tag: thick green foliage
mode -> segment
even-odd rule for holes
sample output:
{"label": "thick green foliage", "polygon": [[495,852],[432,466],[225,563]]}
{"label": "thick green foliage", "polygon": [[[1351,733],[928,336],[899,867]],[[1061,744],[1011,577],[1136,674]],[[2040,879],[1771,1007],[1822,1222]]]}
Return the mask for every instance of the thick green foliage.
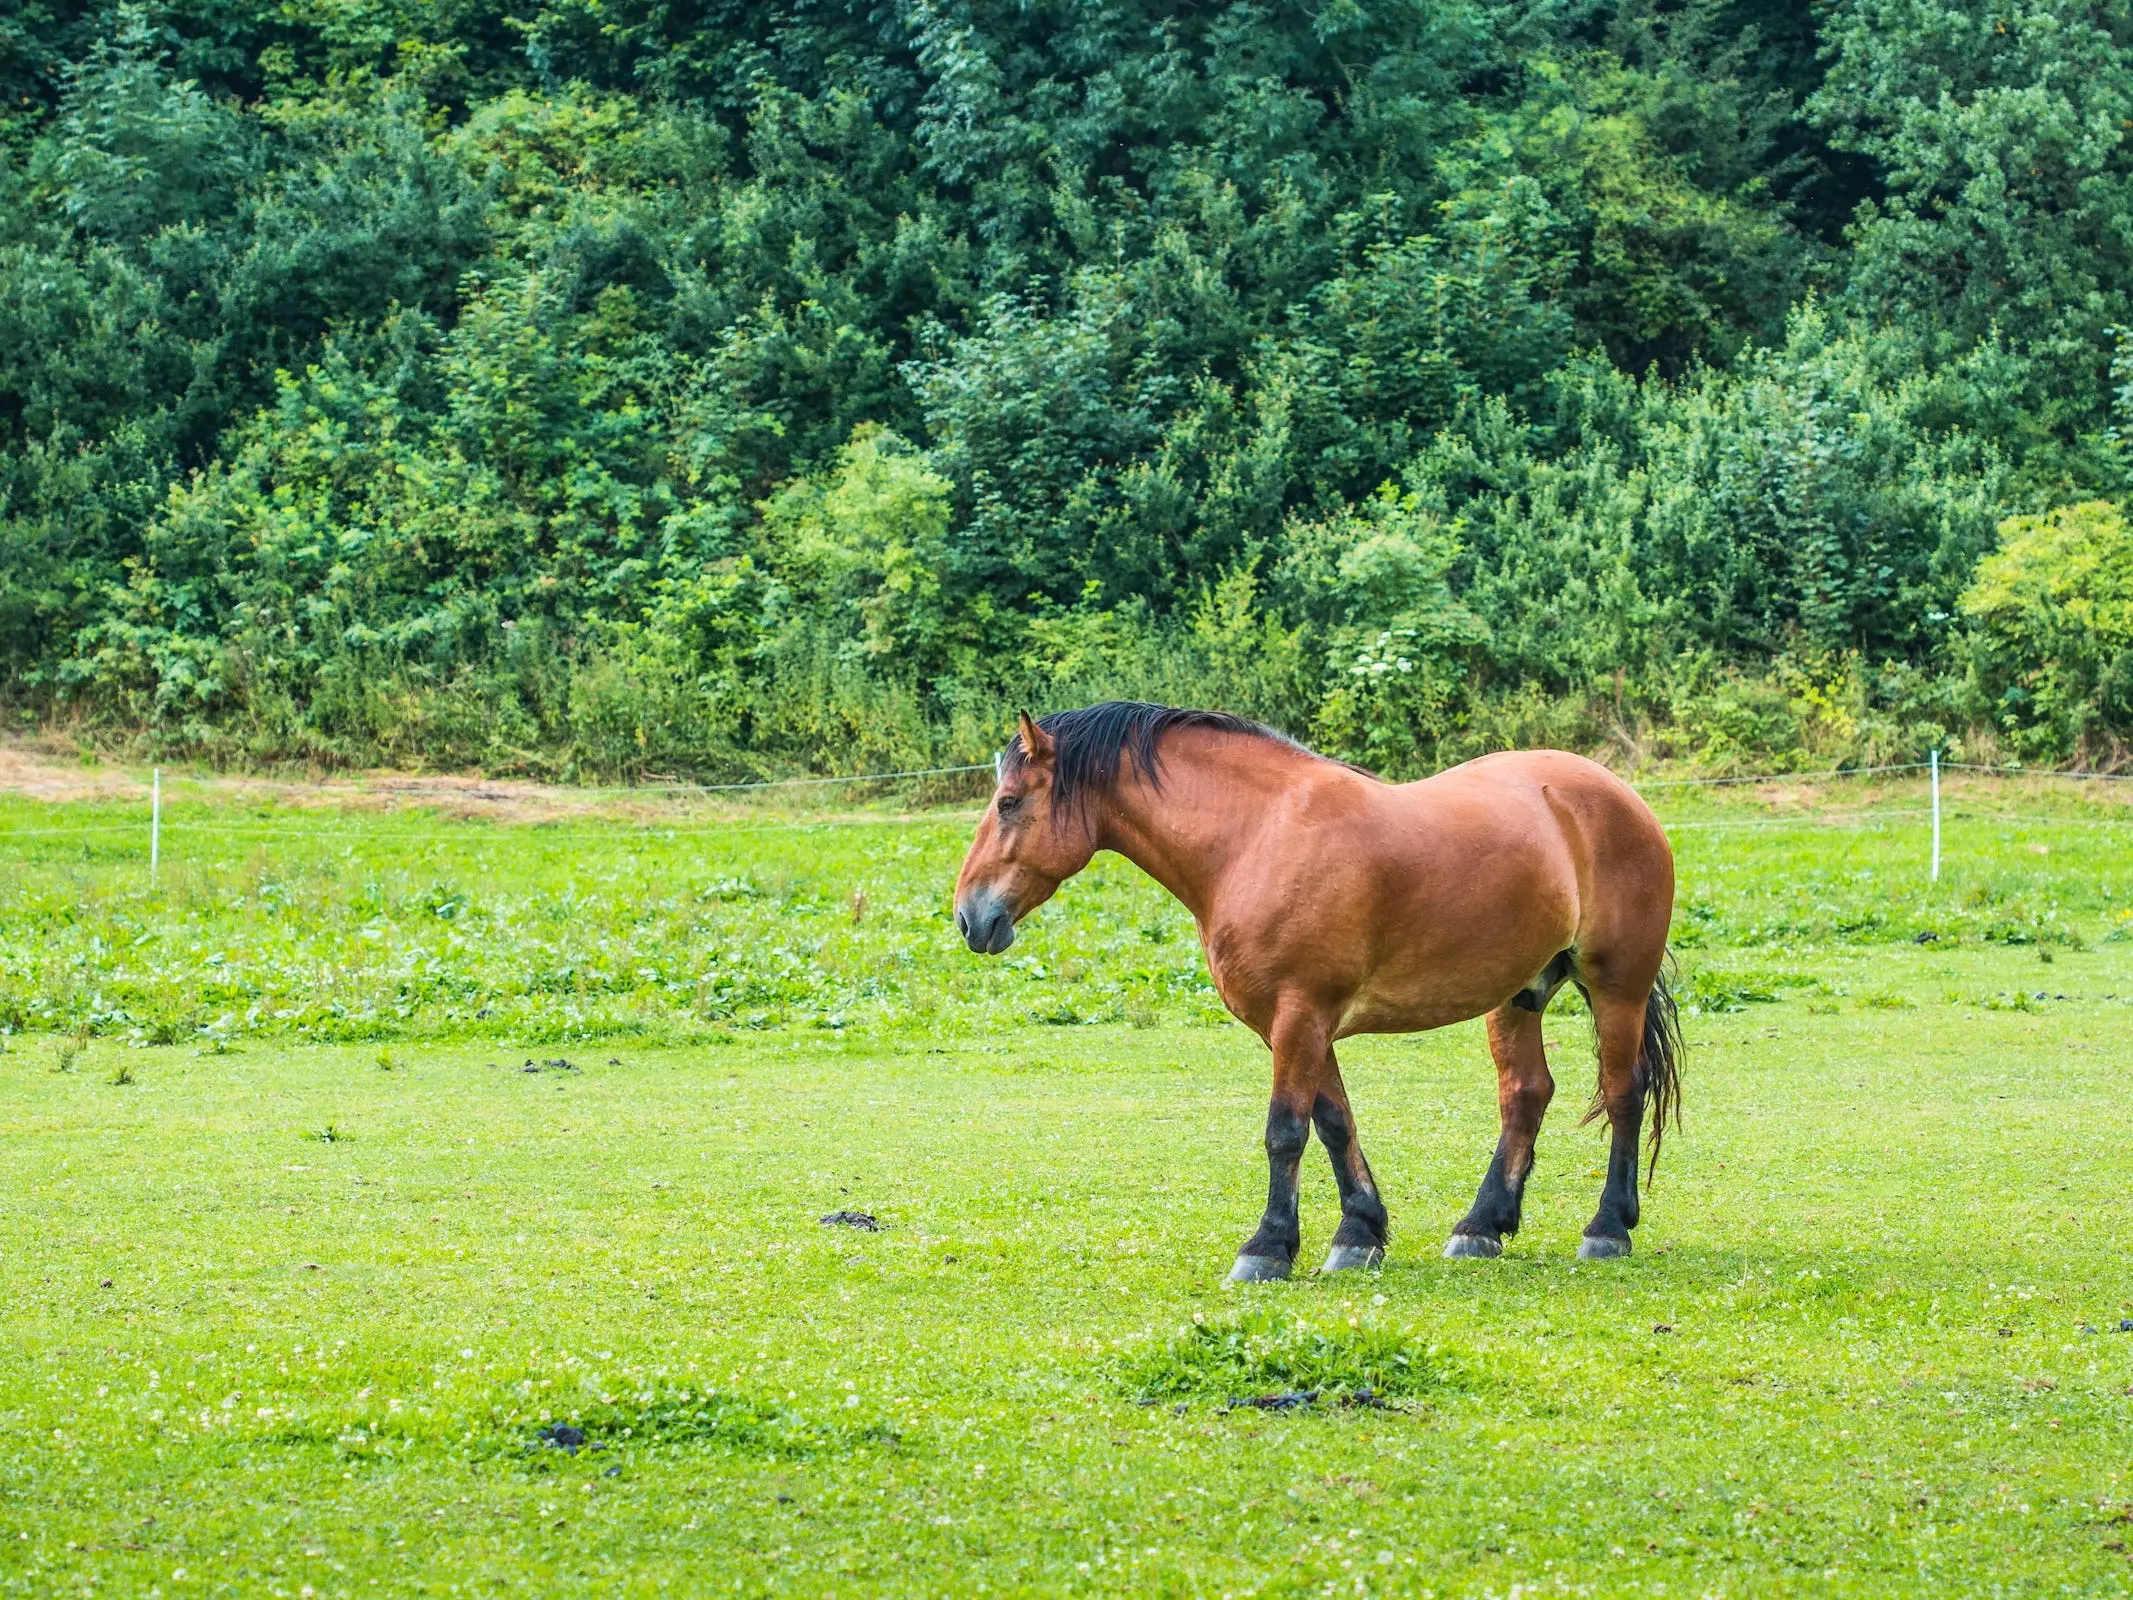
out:
{"label": "thick green foliage", "polygon": [[1982,562],[1962,606],[1976,621],[1976,668],[1984,686],[1991,690],[2001,723],[2017,746],[2050,753],[2133,729],[2133,533],[2115,505],[2092,501],[2043,516],[2010,518],[2000,529],[2001,548]]}
{"label": "thick green foliage", "polygon": [[47,0],[0,26],[0,647],[16,705],[220,759],[430,763],[623,774],[923,765],[989,751],[1008,705],[1126,694],[1230,704],[1392,771],[1533,737],[1724,761],[1865,757],[1963,737],[2044,760],[2114,748],[2133,715],[2100,689],[2072,709],[2009,712],[1993,668],[1958,603],[2001,521],[2124,489],[2111,363],[2133,283],[2125,5],[2035,6],[1992,17],[1915,0],[1847,0],[1811,13],[1758,0],[1186,10],[1150,5],[661,6],[564,0],[526,16],[474,0],[299,12],[237,0],[103,11]]}

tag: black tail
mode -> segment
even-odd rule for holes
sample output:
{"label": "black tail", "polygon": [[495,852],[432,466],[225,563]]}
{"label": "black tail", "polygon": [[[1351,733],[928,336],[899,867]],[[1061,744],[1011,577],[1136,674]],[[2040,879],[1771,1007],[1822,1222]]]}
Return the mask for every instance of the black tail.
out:
{"label": "black tail", "polygon": [[[1647,1000],[1637,1070],[1652,1120],[1648,1136],[1646,1186],[1650,1187],[1667,1126],[1680,1124],[1680,1067],[1684,1051],[1677,1008],[1670,984],[1676,965],[1669,950]],[[1598,1119],[1605,1109],[1601,1086],[1596,1083],[1593,1098],[1580,1122],[1580,1127]],[[1579,989],[1590,1009],[1590,994],[1579,983]]]}
{"label": "black tail", "polygon": [[1675,965],[1670,951],[1647,1000],[1639,1063],[1652,1119],[1648,1140],[1647,1189],[1655,1173],[1664,1133],[1670,1123],[1678,1127],[1680,1119],[1680,1069],[1684,1052],[1677,1007],[1670,984]]}

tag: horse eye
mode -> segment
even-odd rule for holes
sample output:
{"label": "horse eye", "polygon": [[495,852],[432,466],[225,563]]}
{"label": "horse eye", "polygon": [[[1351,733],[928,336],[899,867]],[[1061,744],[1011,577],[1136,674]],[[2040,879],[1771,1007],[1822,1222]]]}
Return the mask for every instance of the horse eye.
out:
{"label": "horse eye", "polygon": [[1002,817],[1011,815],[1020,808],[1022,802],[1019,796],[1008,795],[1000,797],[998,801],[998,811]]}

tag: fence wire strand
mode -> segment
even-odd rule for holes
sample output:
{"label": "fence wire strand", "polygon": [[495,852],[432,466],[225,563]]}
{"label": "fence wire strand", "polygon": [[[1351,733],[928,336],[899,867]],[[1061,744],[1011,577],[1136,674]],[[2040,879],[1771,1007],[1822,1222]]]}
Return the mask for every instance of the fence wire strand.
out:
{"label": "fence wire strand", "polygon": [[[288,822],[220,823],[174,819],[165,812],[160,831],[171,836],[204,835],[274,839],[290,844],[312,840],[483,843],[593,840],[615,844],[814,828],[919,824],[968,816],[957,811],[809,818],[741,819],[686,824],[619,817],[596,827],[536,819],[506,821],[473,815],[446,829],[407,831],[388,828],[291,828]],[[989,762],[923,769],[726,784],[650,784],[605,788],[533,789],[565,800],[611,796],[689,796],[862,784],[962,775],[992,770]],[[278,783],[273,781],[165,776],[163,781],[207,789],[443,802],[485,797],[479,787],[430,789],[416,781],[375,785]],[[1931,815],[1926,807],[1887,807],[1746,818],[1686,818],[1666,824],[1673,832],[1868,827],[1887,821]],[[1631,781],[1638,790],[1714,789],[1922,773],[1930,763],[1912,762],[1752,775]],[[2029,778],[2094,783],[2133,782],[2133,773],[2056,771],[1943,762],[1940,771],[1998,778]],[[0,841],[141,833],[141,822],[98,822],[60,827],[0,828]],[[1943,812],[1952,820],[2038,826],[2127,826],[2133,819],[2002,813],[1969,817],[1959,811]]]}

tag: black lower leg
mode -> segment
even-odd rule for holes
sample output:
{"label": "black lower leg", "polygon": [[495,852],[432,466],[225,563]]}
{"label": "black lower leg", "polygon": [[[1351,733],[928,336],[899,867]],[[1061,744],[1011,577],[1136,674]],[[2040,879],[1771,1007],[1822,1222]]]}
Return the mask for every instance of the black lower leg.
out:
{"label": "black lower leg", "polygon": [[1455,1225],[1454,1234],[1493,1240],[1516,1235],[1521,1224],[1523,1188],[1531,1162],[1530,1154],[1525,1161],[1526,1170],[1512,1171],[1508,1154],[1509,1138],[1501,1135],[1495,1152],[1468,1213]]}
{"label": "black lower leg", "polygon": [[1319,1095],[1313,1105],[1313,1120],[1332,1165],[1340,1197],[1342,1220],[1332,1242],[1335,1247],[1382,1248],[1389,1242],[1389,1221],[1368,1166],[1357,1144],[1348,1107],[1328,1095]]}
{"label": "black lower leg", "polygon": [[1638,1185],[1638,1148],[1644,1109],[1641,1094],[1633,1105],[1610,1113],[1612,1138],[1606,1179],[1596,1216],[1584,1231],[1587,1239],[1601,1238],[1626,1242],[1639,1219]]}
{"label": "black lower leg", "polygon": [[1300,1161],[1309,1137],[1309,1122],[1301,1111],[1277,1099],[1269,1108],[1265,1137],[1269,1169],[1268,1202],[1258,1230],[1239,1252],[1240,1256],[1292,1262],[1299,1247],[1298,1185]]}

